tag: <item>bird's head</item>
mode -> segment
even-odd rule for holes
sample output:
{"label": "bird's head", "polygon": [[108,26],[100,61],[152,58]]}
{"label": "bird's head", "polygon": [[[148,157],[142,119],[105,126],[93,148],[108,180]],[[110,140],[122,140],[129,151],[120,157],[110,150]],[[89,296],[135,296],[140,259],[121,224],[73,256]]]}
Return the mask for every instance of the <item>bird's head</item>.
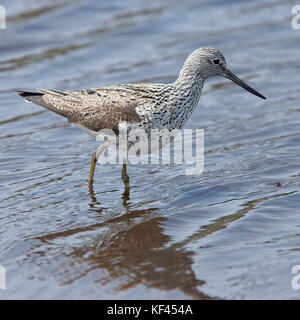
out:
{"label": "bird's head", "polygon": [[206,79],[207,78],[215,76],[221,76],[229,79],[245,89],[255,95],[263,99],[267,99],[264,96],[252,88],[247,84],[228,69],[224,55],[218,50],[213,48],[200,48],[191,53],[187,60],[190,69],[192,68]]}

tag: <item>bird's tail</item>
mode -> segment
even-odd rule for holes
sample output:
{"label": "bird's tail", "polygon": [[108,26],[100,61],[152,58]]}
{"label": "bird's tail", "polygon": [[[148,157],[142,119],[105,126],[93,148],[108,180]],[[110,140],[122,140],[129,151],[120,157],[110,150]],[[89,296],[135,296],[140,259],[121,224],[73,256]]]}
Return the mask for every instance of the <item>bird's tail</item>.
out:
{"label": "bird's tail", "polygon": [[[40,91],[44,91],[42,92],[33,92],[21,91],[17,91],[20,96],[24,97],[27,102],[32,102],[56,113],[65,117],[67,117],[68,113],[63,109],[58,108],[51,103],[44,99],[45,94],[49,93],[53,94],[52,93],[52,91],[42,90],[44,89],[39,89]],[[56,92],[54,91],[53,91],[54,94]]]}
{"label": "bird's tail", "polygon": [[17,91],[19,95],[25,98],[28,102],[31,102],[42,105],[41,104],[43,103],[43,98],[42,98],[44,94],[35,92]]}

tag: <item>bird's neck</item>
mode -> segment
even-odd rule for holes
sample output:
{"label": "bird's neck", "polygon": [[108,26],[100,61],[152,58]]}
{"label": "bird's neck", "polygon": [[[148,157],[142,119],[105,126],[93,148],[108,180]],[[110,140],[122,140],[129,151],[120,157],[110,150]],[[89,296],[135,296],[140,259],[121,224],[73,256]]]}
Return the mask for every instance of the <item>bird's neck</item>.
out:
{"label": "bird's neck", "polygon": [[192,92],[195,94],[199,94],[199,99],[203,86],[206,79],[206,75],[197,69],[187,61],[186,61],[181,70],[177,79],[176,80],[173,84],[176,90],[180,91],[186,94]]}
{"label": "bird's neck", "polygon": [[199,101],[204,82],[206,77],[192,68],[189,63],[185,63],[176,81],[171,84],[172,96],[172,104],[170,105],[172,123],[170,121],[170,128],[173,129],[174,128],[181,129],[190,116],[197,105]]}

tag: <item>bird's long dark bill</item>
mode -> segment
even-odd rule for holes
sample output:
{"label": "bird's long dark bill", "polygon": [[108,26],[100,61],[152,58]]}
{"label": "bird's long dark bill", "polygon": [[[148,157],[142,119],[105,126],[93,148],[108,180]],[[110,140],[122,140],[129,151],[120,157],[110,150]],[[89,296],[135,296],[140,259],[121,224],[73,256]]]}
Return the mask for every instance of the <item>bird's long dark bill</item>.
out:
{"label": "bird's long dark bill", "polygon": [[248,85],[242,80],[239,78],[229,70],[227,69],[224,74],[225,77],[231,80],[248,91],[257,96],[263,99],[265,99],[267,98],[252,88]]}

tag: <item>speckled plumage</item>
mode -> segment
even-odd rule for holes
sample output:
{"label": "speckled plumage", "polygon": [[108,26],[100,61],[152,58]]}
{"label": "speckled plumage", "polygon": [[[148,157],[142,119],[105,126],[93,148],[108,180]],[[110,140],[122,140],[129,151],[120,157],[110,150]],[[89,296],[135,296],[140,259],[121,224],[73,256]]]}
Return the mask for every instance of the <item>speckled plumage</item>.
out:
{"label": "speckled plumage", "polygon": [[[225,58],[221,52],[212,48],[200,48],[191,53],[186,60],[176,81],[170,84],[152,84],[142,83],[113,85],[101,88],[85,89],[77,91],[61,91],[38,89],[39,93],[19,92],[21,96],[54,112],[65,117],[71,122],[79,125],[95,133],[102,129],[111,129],[118,133],[119,124],[126,122],[129,128],[143,128],[149,133],[151,129],[181,129],[192,113],[198,103],[205,80],[212,76],[222,76],[227,77],[236,82],[252,93],[264,97],[245,84],[236,81],[241,81],[227,69]],[[219,60],[218,67],[213,61]]]}
{"label": "speckled plumage", "polygon": [[[148,135],[141,135],[139,130],[139,143],[142,142],[144,146],[149,146],[149,138],[152,138],[152,129],[168,129],[167,135],[182,128],[192,113],[198,103],[205,80],[213,76],[222,76],[231,80],[250,92],[264,99],[266,98],[256,91],[228,70],[224,56],[220,51],[212,48],[200,48],[191,53],[185,62],[176,81],[169,84],[150,84],[142,83],[115,85],[101,88],[85,89],[77,91],[62,91],[38,89],[38,93],[19,91],[20,95],[28,101],[38,104],[56,113],[65,117],[72,123],[79,125],[93,135],[97,135],[99,141],[103,141],[102,136],[102,129],[109,129],[117,133],[126,128],[129,135],[133,129],[144,129]],[[121,149],[121,158],[123,162],[122,177],[125,187],[125,194],[129,195],[129,178],[126,171],[126,164],[127,156],[125,150],[129,156],[131,151],[135,154],[135,140],[130,140],[129,144],[118,144]],[[93,179],[97,160],[108,144],[104,143],[93,153],[89,177],[89,188],[93,191]],[[151,143],[151,149],[145,149],[146,154],[154,150]],[[103,133],[107,137],[107,130]],[[123,140],[118,138],[119,142]]]}

